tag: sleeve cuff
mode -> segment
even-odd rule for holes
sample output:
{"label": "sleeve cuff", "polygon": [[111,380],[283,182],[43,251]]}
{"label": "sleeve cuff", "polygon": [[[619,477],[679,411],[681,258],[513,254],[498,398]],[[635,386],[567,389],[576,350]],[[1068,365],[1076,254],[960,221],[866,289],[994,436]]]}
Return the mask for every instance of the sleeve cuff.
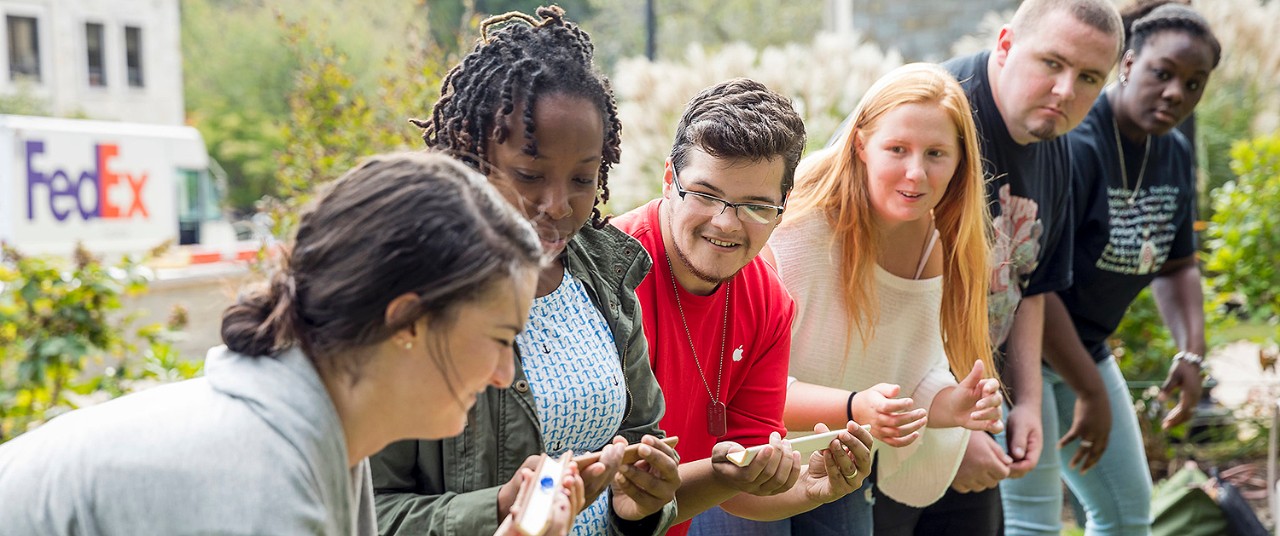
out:
{"label": "sleeve cuff", "polygon": [[613,509],[611,497],[613,492],[611,488],[605,492],[610,494],[609,524],[608,531],[611,536],[638,535],[650,535],[655,536],[664,534],[673,526],[677,513],[677,504],[674,498],[660,510],[642,519],[633,521],[620,518]]}
{"label": "sleeve cuff", "polygon": [[492,487],[456,495],[445,507],[444,518],[451,529],[447,532],[459,534],[493,534],[498,528],[497,509],[497,498],[500,487]]}

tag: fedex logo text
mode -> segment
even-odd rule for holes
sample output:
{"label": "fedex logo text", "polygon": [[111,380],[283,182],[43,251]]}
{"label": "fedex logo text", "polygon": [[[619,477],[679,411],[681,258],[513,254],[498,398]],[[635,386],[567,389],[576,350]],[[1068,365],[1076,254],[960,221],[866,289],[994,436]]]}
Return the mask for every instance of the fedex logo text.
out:
{"label": "fedex logo text", "polygon": [[[27,220],[35,220],[35,191],[38,184],[48,189],[48,208],[56,220],[65,221],[72,212],[72,204],[83,220],[98,219],[127,219],[139,214],[141,218],[149,218],[142,194],[147,178],[145,171],[134,174],[121,173],[111,167],[112,161],[118,156],[119,146],[113,143],[95,145],[94,154],[97,168],[83,171],[74,179],[68,171],[56,168],[49,172],[37,169],[33,164],[33,159],[45,151],[44,141],[30,140],[26,144],[27,198]],[[123,182],[132,193],[132,200],[125,212],[109,198],[109,193]],[[86,198],[81,191],[88,185],[92,185],[92,206],[86,207]]]}

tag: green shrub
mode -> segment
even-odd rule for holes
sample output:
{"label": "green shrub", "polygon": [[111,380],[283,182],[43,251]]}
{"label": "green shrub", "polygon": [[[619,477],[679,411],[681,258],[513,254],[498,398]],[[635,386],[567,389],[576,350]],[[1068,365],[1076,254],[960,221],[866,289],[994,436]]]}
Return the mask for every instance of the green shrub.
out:
{"label": "green shrub", "polygon": [[179,328],[186,314],[177,311],[170,326],[150,325],[134,328],[132,316],[120,314],[122,296],[145,291],[146,282],[137,263],[129,258],[109,266],[78,247],[72,262],[40,257],[27,257],[5,244],[0,262],[0,443],[11,438],[63,412],[118,396],[151,383],[180,380],[195,376],[203,365],[180,359],[167,337],[170,328]]}
{"label": "green shrub", "polygon": [[[1238,177],[1226,183],[1212,194],[1214,213],[1206,234],[1207,252],[1205,266],[1210,275],[1214,306],[1224,306],[1231,300],[1243,301],[1245,316],[1253,321],[1274,322],[1280,318],[1280,209],[1280,137],[1278,133],[1235,143],[1231,151],[1231,170]],[[1280,339],[1280,329],[1275,334]]]}

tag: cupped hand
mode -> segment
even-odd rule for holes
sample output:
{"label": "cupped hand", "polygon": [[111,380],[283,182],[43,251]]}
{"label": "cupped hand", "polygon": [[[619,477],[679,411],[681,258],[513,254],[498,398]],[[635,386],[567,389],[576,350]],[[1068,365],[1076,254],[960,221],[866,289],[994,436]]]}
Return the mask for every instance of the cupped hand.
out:
{"label": "cupped hand", "polygon": [[525,480],[523,475],[527,471],[532,474],[536,473],[545,454],[537,454],[527,457],[510,480],[499,489],[497,500],[497,519],[503,519],[509,515],[511,507],[516,501]]}
{"label": "cupped hand", "polygon": [[[832,440],[826,448],[812,454],[800,484],[804,486],[806,496],[809,500],[825,504],[836,500],[860,488],[868,475],[871,467],[871,447],[873,439],[870,433],[855,422],[849,420],[845,431]],[[815,433],[823,433],[829,430],[824,424],[820,423],[814,427]]]}
{"label": "cupped hand", "polygon": [[802,465],[799,455],[793,452],[790,442],[783,439],[778,432],[772,432],[768,444],[762,448],[746,467],[740,467],[728,461],[727,455],[733,452],[746,450],[740,444],[728,441],[718,443],[713,447],[711,456],[713,473],[716,480],[734,489],[757,496],[769,496],[788,491],[799,478]]}
{"label": "cupped hand", "polygon": [[870,433],[876,439],[890,446],[901,447],[908,445],[920,437],[920,429],[927,425],[926,410],[922,408],[912,409],[915,403],[909,398],[897,398],[902,390],[897,385],[881,383],[857,393],[853,398],[852,409],[855,420],[861,423],[870,425]]}
{"label": "cupped hand", "polygon": [[1001,419],[1003,398],[1001,394],[999,381],[993,378],[983,378],[985,365],[982,361],[976,361],[968,375],[952,391],[957,398],[955,406],[958,410],[955,420],[960,426],[971,430],[995,434],[1004,430],[1004,425]]}
{"label": "cupped hand", "polygon": [[952,483],[952,488],[962,493],[977,492],[995,487],[1002,480],[1010,476],[1010,470],[1013,460],[993,438],[984,433],[972,433],[961,464]]}
{"label": "cupped hand", "polygon": [[[576,464],[572,463],[572,454],[567,452],[559,458],[563,468],[560,493],[553,496],[547,526],[538,536],[567,536],[574,520],[584,506],[583,482],[580,477]],[[520,480],[518,491],[509,511],[496,531],[494,536],[523,536],[523,532],[516,528],[525,512],[537,482],[537,474],[534,469],[522,466],[513,480]],[[543,455],[533,457],[541,464]]]}
{"label": "cupped hand", "polygon": [[609,486],[620,467],[624,451],[627,446],[627,440],[621,436],[615,436],[610,443],[601,449],[599,460],[583,469],[580,474],[584,482],[585,504],[592,504]]}
{"label": "cupped hand", "polygon": [[1009,444],[1009,454],[1013,461],[1010,471],[1009,478],[1020,478],[1030,472],[1038,463],[1044,445],[1043,428],[1039,407],[1033,407],[1025,403],[1015,405],[1009,413],[1006,436]]}
{"label": "cupped hand", "polygon": [[1177,360],[1170,370],[1169,374],[1160,391],[1159,398],[1162,402],[1172,397],[1174,391],[1181,391],[1177,405],[1166,415],[1162,422],[1162,429],[1166,430],[1190,420],[1202,395],[1202,380],[1199,366],[1183,360]]}
{"label": "cupped hand", "polygon": [[1096,396],[1079,396],[1075,402],[1073,422],[1070,428],[1061,438],[1057,444],[1058,449],[1064,448],[1073,441],[1079,440],[1076,450],[1068,465],[1079,470],[1083,475],[1099,461],[1107,448],[1112,424],[1111,408],[1105,393],[1101,393],[1101,400]]}
{"label": "cupped hand", "polygon": [[681,482],[678,470],[679,456],[673,448],[652,435],[644,435],[639,448],[640,460],[631,465],[623,465],[613,478],[612,487],[612,506],[614,511],[620,518],[633,521],[642,519],[662,509],[665,505],[673,500]]}

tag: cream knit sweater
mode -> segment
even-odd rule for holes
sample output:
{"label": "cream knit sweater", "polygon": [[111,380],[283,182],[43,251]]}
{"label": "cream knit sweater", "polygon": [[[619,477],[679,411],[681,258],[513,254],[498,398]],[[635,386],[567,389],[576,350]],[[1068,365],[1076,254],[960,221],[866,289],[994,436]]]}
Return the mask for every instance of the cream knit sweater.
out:
{"label": "cream knit sweater", "polygon": [[[803,382],[858,391],[879,383],[890,383],[902,386],[902,396],[912,398],[917,407],[928,409],[940,389],[957,383],[947,364],[940,329],[940,310],[943,284],[941,276],[922,280],[903,279],[875,266],[875,291],[880,307],[872,341],[864,345],[843,304],[836,254],[839,246],[833,243],[833,232],[821,213],[810,212],[775,230],[769,244],[776,258],[782,281],[797,303],[797,314],[794,322],[790,374]],[[968,442],[969,430],[961,428],[925,428],[920,438],[904,448],[895,448],[876,442],[872,450],[878,454],[877,487],[896,501],[920,508],[939,500],[953,480]]]}

